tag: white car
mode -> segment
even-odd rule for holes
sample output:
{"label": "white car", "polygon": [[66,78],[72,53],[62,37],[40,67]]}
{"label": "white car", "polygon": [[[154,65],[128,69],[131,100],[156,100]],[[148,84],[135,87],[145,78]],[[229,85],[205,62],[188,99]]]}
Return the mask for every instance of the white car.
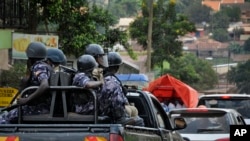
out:
{"label": "white car", "polygon": [[236,111],[232,109],[212,108],[187,108],[183,109],[175,109],[170,111],[168,116],[172,119],[177,118],[175,117],[180,117],[184,118],[187,124],[186,128],[181,130],[178,130],[182,137],[187,138],[191,141],[222,141],[229,141],[230,133],[230,125],[246,125],[246,124],[241,114]]}
{"label": "white car", "polygon": [[214,108],[221,108],[234,109],[240,113],[243,117],[245,120],[246,124],[250,124],[250,114],[249,109],[250,111],[250,95],[244,94],[210,94],[208,95],[203,95],[199,97],[199,100],[198,105],[204,105],[209,108],[209,107]]}

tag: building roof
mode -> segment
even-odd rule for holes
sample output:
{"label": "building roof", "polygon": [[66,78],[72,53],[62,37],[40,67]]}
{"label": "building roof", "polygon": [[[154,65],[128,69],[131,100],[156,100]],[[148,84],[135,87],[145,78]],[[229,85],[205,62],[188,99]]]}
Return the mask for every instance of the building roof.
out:
{"label": "building roof", "polygon": [[230,4],[235,3],[244,3],[246,1],[244,0],[221,0],[221,4],[224,4],[222,3],[227,4],[225,3],[229,4],[232,3]]}
{"label": "building roof", "polygon": [[222,2],[218,1],[202,1],[202,5],[205,5],[211,8],[215,11],[219,11],[220,9],[220,3]]}
{"label": "building roof", "polygon": [[227,4],[231,5],[235,5],[237,4],[239,5],[243,5],[245,4],[245,0],[203,0],[202,3],[202,5],[205,5],[212,8],[214,11],[219,11],[221,6],[224,5],[229,5]]}
{"label": "building roof", "polygon": [[189,50],[198,50],[196,49],[203,50],[215,50],[224,49],[228,47],[228,43],[223,43],[216,41],[212,39],[200,39],[196,41],[197,42],[186,44],[183,45],[189,48],[187,49]]}

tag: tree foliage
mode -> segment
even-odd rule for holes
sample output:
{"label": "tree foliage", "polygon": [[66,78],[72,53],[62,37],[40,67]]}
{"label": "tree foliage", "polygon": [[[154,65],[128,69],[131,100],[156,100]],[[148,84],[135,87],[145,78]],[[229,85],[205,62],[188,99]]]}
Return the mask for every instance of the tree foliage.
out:
{"label": "tree foliage", "polygon": [[221,42],[225,42],[229,41],[230,38],[228,33],[226,29],[220,28],[216,29],[213,31],[213,33],[212,38],[217,41]]}
{"label": "tree foliage", "polygon": [[208,61],[197,58],[195,55],[191,54],[186,54],[181,57],[177,59],[173,59],[171,63],[170,69],[167,69],[163,71],[163,74],[168,73],[172,75],[189,85],[198,90],[205,90],[213,88],[217,84],[218,80],[216,72],[212,69],[212,66]]}
{"label": "tree foliage", "polygon": [[213,31],[213,29],[227,29],[229,25],[229,22],[230,24],[229,18],[226,12],[224,11],[220,11],[212,14],[212,18],[210,22],[212,33]]}
{"label": "tree foliage", "polygon": [[199,1],[201,2],[194,2],[194,3],[189,5],[186,9],[185,11],[185,15],[187,15],[190,21],[194,22],[195,23],[200,23],[205,22],[209,23],[211,21],[210,16],[211,18],[211,14],[210,14],[212,10],[211,8],[205,5],[200,4],[203,2]]}
{"label": "tree foliage", "polygon": [[25,63],[21,62],[17,62],[9,69],[11,70],[2,70],[0,73],[0,86],[11,87],[16,88],[18,89],[20,84],[21,78],[21,77],[25,75],[26,68],[24,67],[26,66]]}
{"label": "tree foliage", "polygon": [[250,92],[250,78],[247,76],[250,76],[250,60],[249,60],[244,63],[239,63],[236,67],[232,67],[227,74],[227,78],[230,83],[236,84],[237,88],[239,93],[245,93],[249,94]]}
{"label": "tree foliage", "polygon": [[109,0],[109,3],[107,9],[111,14],[118,18],[127,17],[133,17],[137,16],[138,12],[139,14],[140,8],[140,0]]}
{"label": "tree foliage", "polygon": [[[182,55],[182,43],[176,39],[180,36],[182,36],[189,32],[195,31],[195,27],[193,23],[192,23],[183,15],[177,15],[175,9],[175,0],[166,1],[160,0],[155,3],[153,8],[154,12],[153,25],[152,46],[153,50],[152,57],[152,64],[156,65],[160,65],[166,60],[168,60],[174,56],[178,57]],[[129,32],[132,39],[137,39],[138,43],[142,45],[145,49],[147,46],[147,35],[148,21],[148,17],[149,13],[148,12],[147,1],[143,0],[142,8],[142,12],[143,16],[138,18],[130,25]]]}
{"label": "tree foliage", "polygon": [[221,11],[224,11],[229,18],[230,23],[231,22],[235,22],[240,21],[241,11],[239,7],[240,6],[222,6]]}
{"label": "tree foliage", "polygon": [[231,42],[228,47],[230,52],[234,53],[235,54],[239,54],[243,52],[243,48],[240,44],[233,42]]}
{"label": "tree foliage", "polygon": [[49,17],[51,22],[55,22],[59,25],[58,34],[60,38],[59,42],[64,52],[78,56],[83,53],[86,45],[90,43],[97,43],[103,45],[106,43],[110,44],[110,37],[108,40],[107,35],[109,28],[109,26],[114,24],[115,22],[114,18],[105,10],[94,5],[90,7],[88,2],[83,0],[79,1],[71,0],[66,1],[58,1],[49,7],[50,12]]}
{"label": "tree foliage", "polygon": [[[117,42],[121,42],[125,43],[124,33],[121,31],[109,28],[113,26],[117,23],[117,19],[101,6],[97,6],[94,2],[90,4],[88,0],[58,0],[54,1],[48,0],[40,0],[32,1],[24,0],[23,7],[29,10],[27,19],[28,23],[28,32],[36,34],[38,27],[42,30],[41,25],[44,25],[45,29],[45,33],[49,34],[53,33],[59,35],[59,46],[66,54],[71,55],[78,56],[82,54],[85,50],[85,46],[90,43],[97,43],[102,45],[105,47],[111,47]],[[116,35],[120,34],[117,36],[108,35],[113,32],[116,32]],[[130,48],[128,44],[124,44],[125,48],[129,50]],[[52,32],[50,27],[52,25],[56,25]],[[115,37],[116,41],[110,38]],[[119,39],[116,37],[121,37]]]}
{"label": "tree foliage", "polygon": [[244,43],[243,47],[245,51],[250,51],[250,38],[248,38]]}

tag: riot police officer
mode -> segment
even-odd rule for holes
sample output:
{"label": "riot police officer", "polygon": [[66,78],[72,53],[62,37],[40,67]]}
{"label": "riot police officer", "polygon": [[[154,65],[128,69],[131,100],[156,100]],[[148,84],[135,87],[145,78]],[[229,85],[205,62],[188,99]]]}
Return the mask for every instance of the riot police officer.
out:
{"label": "riot police officer", "polygon": [[108,67],[107,54],[108,53],[105,53],[103,48],[98,44],[90,44],[86,47],[85,51],[85,55],[86,54],[93,56],[98,64],[98,67],[94,69],[92,73],[93,73],[93,78],[96,80],[101,80],[102,82],[103,78],[103,69]]}
{"label": "riot police officer", "polygon": [[[45,91],[49,88],[49,80],[50,76],[53,71],[52,67],[46,63],[45,64],[45,59],[47,55],[47,50],[44,44],[39,42],[31,42],[28,46],[26,50],[26,54],[28,58],[27,63],[27,68],[29,73],[28,78],[26,82],[26,87],[33,86],[39,86],[36,90],[30,91],[29,91],[17,99],[17,104],[20,105],[25,105],[22,108],[23,115],[27,115],[42,114],[49,113],[50,103],[50,95],[46,95]],[[18,112],[17,108],[12,110],[7,114],[7,115],[3,117],[2,123],[8,123],[17,122]]]}
{"label": "riot police officer", "polygon": [[[128,100],[126,96],[127,91],[125,89],[122,85],[121,81],[114,75],[116,74],[118,70],[120,65],[122,64],[122,60],[120,55],[118,53],[114,52],[109,52],[108,55],[108,59],[109,67],[104,70],[104,82],[102,90],[100,96],[97,98],[99,98],[100,108],[99,106],[100,114],[103,115],[108,115],[112,119],[114,123],[119,123],[124,125],[129,124],[137,125],[140,126],[144,126],[144,124],[143,119],[138,116],[138,112],[135,106],[130,106]],[[135,115],[132,117],[128,115],[128,111],[132,112],[131,111],[135,112]],[[126,108],[127,106],[127,112],[126,110],[125,106]]]}
{"label": "riot police officer", "polygon": [[[80,87],[86,88],[93,89],[96,91],[100,90],[100,88],[102,85],[103,84],[102,81],[97,81],[93,79],[92,71],[99,65],[97,63],[93,56],[85,54],[85,55],[80,56],[77,61],[77,71],[78,71],[75,75],[73,79],[73,85]],[[74,112],[81,114],[93,114],[94,106],[94,99],[90,95],[82,94],[74,94],[72,97]]]}
{"label": "riot police officer", "polygon": [[66,63],[66,59],[67,60],[65,55],[62,50],[61,50],[57,48],[50,48],[48,49],[47,50],[47,63],[49,64],[54,68],[58,67],[60,65],[64,65]]}

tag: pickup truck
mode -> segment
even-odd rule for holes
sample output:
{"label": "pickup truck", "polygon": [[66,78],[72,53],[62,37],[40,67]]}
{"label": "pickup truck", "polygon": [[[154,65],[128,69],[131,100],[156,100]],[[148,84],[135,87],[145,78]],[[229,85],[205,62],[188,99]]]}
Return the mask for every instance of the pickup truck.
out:
{"label": "pickup truck", "polygon": [[[0,124],[0,140],[31,141],[66,141],[70,140],[79,141],[184,141],[184,140],[177,130],[185,128],[186,124],[183,118],[176,119],[177,122],[182,122],[182,125],[171,121],[157,99],[150,93],[145,91],[130,89],[127,95],[129,102],[134,104],[138,108],[139,116],[143,118],[145,123],[144,127],[129,125],[113,124],[107,116],[98,116],[95,92],[89,89],[82,89],[84,88],[68,85],[67,73],[59,72],[54,79],[58,80],[59,83],[51,85],[48,92],[52,95],[50,114],[34,115],[22,115],[21,106],[18,106],[19,111],[19,115],[17,123],[9,124]],[[82,115],[72,112],[70,106],[72,101],[69,100],[69,96],[74,93],[75,94],[88,94],[93,95],[94,99],[95,113],[92,115]],[[36,86],[32,86],[23,90],[20,94],[23,95],[26,91],[37,88]]]}

